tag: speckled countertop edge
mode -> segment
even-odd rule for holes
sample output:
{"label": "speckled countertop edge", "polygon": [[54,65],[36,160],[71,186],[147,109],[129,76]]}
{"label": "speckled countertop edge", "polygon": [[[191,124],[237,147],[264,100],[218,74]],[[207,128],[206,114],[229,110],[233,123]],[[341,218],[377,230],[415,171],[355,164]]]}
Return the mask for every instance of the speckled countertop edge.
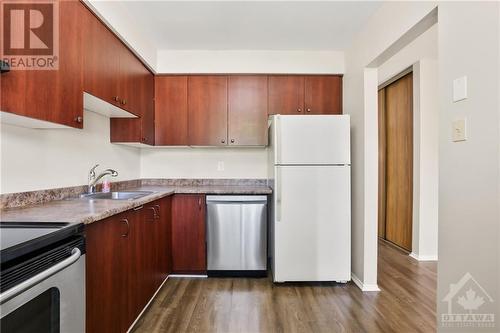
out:
{"label": "speckled countertop edge", "polygon": [[35,205],[0,210],[0,222],[64,222],[89,224],[126,211],[170,195],[177,194],[262,194],[266,195],[273,193],[269,187],[261,185],[248,186],[242,185],[213,185],[177,186],[147,185],[145,186],[133,187],[125,189],[128,191],[152,191],[153,193],[137,199],[131,200],[90,200],[82,198],[69,198],[62,200],[51,201]]}

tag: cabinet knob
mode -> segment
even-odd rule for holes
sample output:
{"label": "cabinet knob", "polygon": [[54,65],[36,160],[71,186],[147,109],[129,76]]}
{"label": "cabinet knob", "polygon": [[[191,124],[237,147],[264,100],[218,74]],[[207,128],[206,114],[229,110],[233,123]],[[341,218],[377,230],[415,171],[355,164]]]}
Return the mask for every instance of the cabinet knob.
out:
{"label": "cabinet knob", "polygon": [[302,109],[301,108],[297,108],[297,112],[300,112],[298,113],[302,112]]}
{"label": "cabinet knob", "polygon": [[122,100],[121,103],[122,105],[126,105],[127,103],[127,101],[126,100]]}
{"label": "cabinet knob", "polygon": [[233,139],[231,139],[231,143],[234,143],[236,141]]}
{"label": "cabinet knob", "polygon": [[73,119],[78,123],[82,123],[83,119],[83,117],[82,116],[78,116]]}
{"label": "cabinet knob", "polygon": [[225,139],[223,139],[222,138],[221,143],[225,143]]}
{"label": "cabinet knob", "polygon": [[307,112],[310,113],[311,111],[311,109],[309,108],[307,108]]}
{"label": "cabinet knob", "polygon": [[120,102],[120,100],[118,96],[113,96],[113,100],[117,102]]}

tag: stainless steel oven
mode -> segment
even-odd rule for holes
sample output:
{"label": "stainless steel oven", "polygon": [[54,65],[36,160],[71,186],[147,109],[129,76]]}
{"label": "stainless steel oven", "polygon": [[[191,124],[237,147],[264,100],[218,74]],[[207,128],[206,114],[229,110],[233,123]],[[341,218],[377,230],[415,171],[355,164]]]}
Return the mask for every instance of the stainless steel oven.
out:
{"label": "stainless steel oven", "polygon": [[[5,333],[22,333],[26,332],[49,333],[65,332],[78,333],[85,331],[85,246],[84,236],[66,230],[66,236],[59,234],[54,239],[54,233],[48,232],[35,244],[31,239],[31,246],[25,246],[23,251],[19,247],[9,252],[2,250],[2,261],[0,304],[0,332]],[[0,232],[5,232],[5,228],[1,228]],[[25,233],[32,231],[28,229]]]}

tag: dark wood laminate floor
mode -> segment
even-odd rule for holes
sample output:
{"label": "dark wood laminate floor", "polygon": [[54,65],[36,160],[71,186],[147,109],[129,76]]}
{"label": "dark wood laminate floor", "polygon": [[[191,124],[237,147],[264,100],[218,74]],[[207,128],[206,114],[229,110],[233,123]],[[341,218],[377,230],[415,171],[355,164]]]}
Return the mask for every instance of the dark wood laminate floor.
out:
{"label": "dark wood laminate floor", "polygon": [[352,282],[344,285],[332,283],[301,283],[273,284],[270,279],[224,278],[197,279],[171,278],[164,285],[151,306],[135,327],[135,332],[319,332],[434,332],[436,328],[436,262],[417,262],[398,250],[383,242],[379,242],[379,285],[381,292],[362,293]]}

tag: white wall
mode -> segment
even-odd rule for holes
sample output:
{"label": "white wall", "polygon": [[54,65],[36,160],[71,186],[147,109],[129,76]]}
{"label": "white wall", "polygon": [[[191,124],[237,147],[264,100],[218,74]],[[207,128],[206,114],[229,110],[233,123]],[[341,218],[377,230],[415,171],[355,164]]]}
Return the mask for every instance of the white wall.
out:
{"label": "white wall", "polygon": [[292,51],[240,50],[159,50],[157,58],[157,71],[160,73],[317,73],[340,74],[344,74],[344,53],[337,51]]}
{"label": "white wall", "polygon": [[31,129],[2,124],[0,137],[1,141],[1,178],[0,189],[1,193],[6,193],[74,186],[87,184],[89,168],[98,162],[101,166],[99,170],[110,167],[118,171],[119,175],[115,180],[137,179],[140,175],[140,154],[139,149],[110,144],[109,119],[85,110],[84,117],[84,129]]}
{"label": "white wall", "polygon": [[[170,148],[149,149],[141,149],[141,178],[257,178],[267,178],[267,154],[265,148]],[[224,163],[224,170],[218,170],[219,161]]]}
{"label": "white wall", "polygon": [[[491,313],[496,310],[496,328],[491,329],[470,327],[467,331],[497,332],[500,324],[500,233],[500,99],[500,4],[496,2],[445,2],[439,5],[439,89],[440,93],[439,212],[438,311],[438,315],[447,312],[447,304],[441,300],[449,292],[451,283],[456,283],[468,271],[495,301],[491,305],[485,296],[484,303],[475,313]],[[468,99],[453,103],[452,98],[452,86],[453,80],[464,75],[468,76]],[[463,142],[451,142],[451,122],[459,118],[467,118],[468,140]],[[440,331],[452,331],[444,328]]]}
{"label": "white wall", "polygon": [[438,210],[438,172],[439,123],[438,72],[437,60],[438,52],[438,28],[437,23],[381,65],[378,69],[378,80],[379,84],[383,83],[409,67],[413,67],[414,121],[414,147],[413,172],[414,176],[413,187],[413,210],[412,257],[421,260],[437,260]]}
{"label": "white wall", "polygon": [[432,11],[436,4],[432,2],[389,2],[384,4],[373,15],[354,40],[352,45],[345,53],[344,98],[344,111],[351,115],[352,133],[352,173],[353,177],[352,188],[352,265],[353,274],[361,281],[366,289],[376,289],[377,283],[377,225],[378,165],[377,144],[378,140],[377,95],[378,76],[376,69],[369,68],[373,62],[391,48],[421,20]]}
{"label": "white wall", "polygon": [[438,256],[439,185],[439,105],[438,82],[438,63],[437,59],[422,58],[413,66],[414,80],[414,159],[413,163],[414,181],[413,204],[413,228],[412,257],[421,260],[437,260]]}

